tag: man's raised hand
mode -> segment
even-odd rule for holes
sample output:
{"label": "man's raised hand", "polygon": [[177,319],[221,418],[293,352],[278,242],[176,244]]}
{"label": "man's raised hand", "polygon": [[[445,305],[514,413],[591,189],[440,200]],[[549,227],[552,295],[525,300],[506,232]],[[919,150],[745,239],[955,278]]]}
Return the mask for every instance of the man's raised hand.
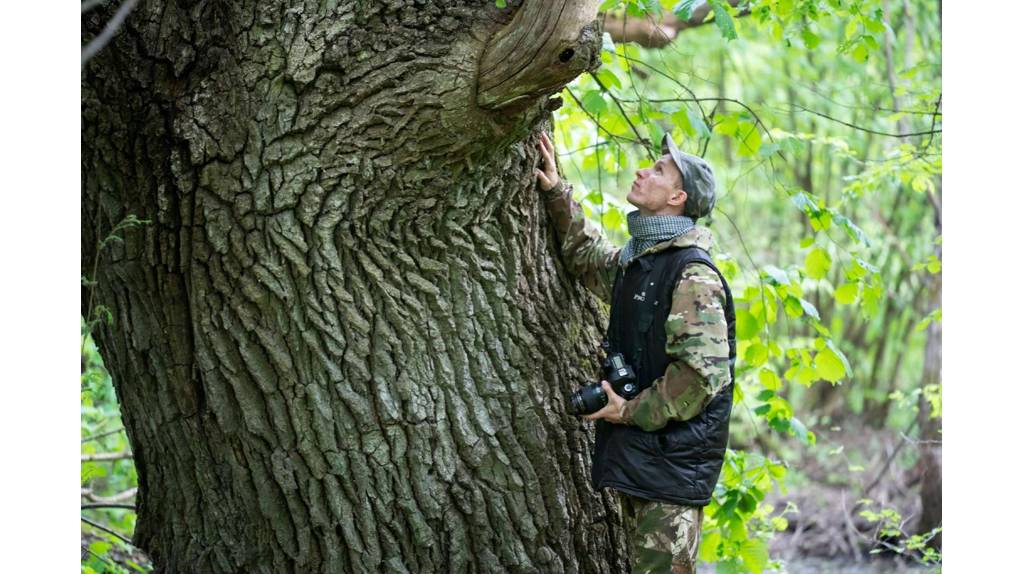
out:
{"label": "man's raised hand", "polygon": [[552,143],[545,132],[541,131],[540,141],[537,146],[541,152],[543,161],[543,170],[535,168],[535,172],[538,183],[543,191],[548,191],[558,185],[560,180],[554,158],[554,148]]}

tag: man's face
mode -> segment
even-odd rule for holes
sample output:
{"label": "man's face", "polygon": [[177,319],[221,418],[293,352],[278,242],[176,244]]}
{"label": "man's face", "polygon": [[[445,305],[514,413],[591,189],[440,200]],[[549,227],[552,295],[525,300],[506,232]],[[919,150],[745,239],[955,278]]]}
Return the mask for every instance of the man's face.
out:
{"label": "man's face", "polygon": [[626,201],[639,208],[641,215],[678,215],[682,213],[682,207],[686,199],[686,193],[682,190],[681,181],[681,175],[670,155],[665,154],[649,167],[641,169],[636,172],[637,177],[632,186]]}

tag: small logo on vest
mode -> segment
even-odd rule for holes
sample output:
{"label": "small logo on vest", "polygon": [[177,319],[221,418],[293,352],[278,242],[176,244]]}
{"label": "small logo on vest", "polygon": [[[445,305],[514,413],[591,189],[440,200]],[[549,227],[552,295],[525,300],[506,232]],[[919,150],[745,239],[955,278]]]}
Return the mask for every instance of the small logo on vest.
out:
{"label": "small logo on vest", "polygon": [[645,291],[638,294],[634,294],[633,299],[637,301],[644,302],[645,300],[646,295],[646,291]]}

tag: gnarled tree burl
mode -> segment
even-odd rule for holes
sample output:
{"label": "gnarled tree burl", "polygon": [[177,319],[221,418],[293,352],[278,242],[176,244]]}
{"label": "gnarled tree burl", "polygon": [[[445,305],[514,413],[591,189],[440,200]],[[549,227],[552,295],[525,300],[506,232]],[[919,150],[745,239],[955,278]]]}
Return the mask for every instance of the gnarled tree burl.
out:
{"label": "gnarled tree burl", "polygon": [[[534,185],[534,136],[550,113],[549,97],[583,70],[597,67],[600,43],[596,1],[530,0],[500,10],[492,0],[306,1],[149,0],[139,4],[115,39],[82,70],[82,269],[101,256],[95,302],[113,308],[116,323],[97,335],[115,383],[140,475],[136,542],[167,572],[624,572],[626,554],[612,499],[589,489],[589,439],[583,425],[565,414],[564,396],[575,384],[590,380],[602,322],[600,309],[565,272]],[[95,242],[128,214],[151,220],[98,256]],[[83,16],[84,39],[96,34],[117,5]]]}

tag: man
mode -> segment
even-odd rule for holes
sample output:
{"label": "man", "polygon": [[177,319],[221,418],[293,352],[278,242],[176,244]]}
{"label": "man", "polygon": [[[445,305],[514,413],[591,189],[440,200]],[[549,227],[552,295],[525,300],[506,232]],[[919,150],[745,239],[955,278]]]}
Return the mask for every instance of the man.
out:
{"label": "man", "polygon": [[716,200],[714,174],[704,159],[681,152],[667,133],[662,142],[662,156],[650,167],[639,170],[626,200],[639,209],[628,214],[629,242],[621,250],[611,245],[571,197],[571,187],[559,180],[551,140],[542,132],[539,145],[544,168],[536,170],[537,180],[555,226],[569,271],[612,307],[607,338],[610,352],[620,352],[635,371],[641,393],[627,402],[604,380],[602,386],[609,399],[606,407],[584,418],[598,422],[591,480],[596,488],[609,487],[617,491],[634,553],[634,572],[695,573],[703,507],[708,504],[721,470],[728,439],[735,351],[735,317],[730,289],[708,255],[713,243],[710,230],[695,223],[710,214]]}

